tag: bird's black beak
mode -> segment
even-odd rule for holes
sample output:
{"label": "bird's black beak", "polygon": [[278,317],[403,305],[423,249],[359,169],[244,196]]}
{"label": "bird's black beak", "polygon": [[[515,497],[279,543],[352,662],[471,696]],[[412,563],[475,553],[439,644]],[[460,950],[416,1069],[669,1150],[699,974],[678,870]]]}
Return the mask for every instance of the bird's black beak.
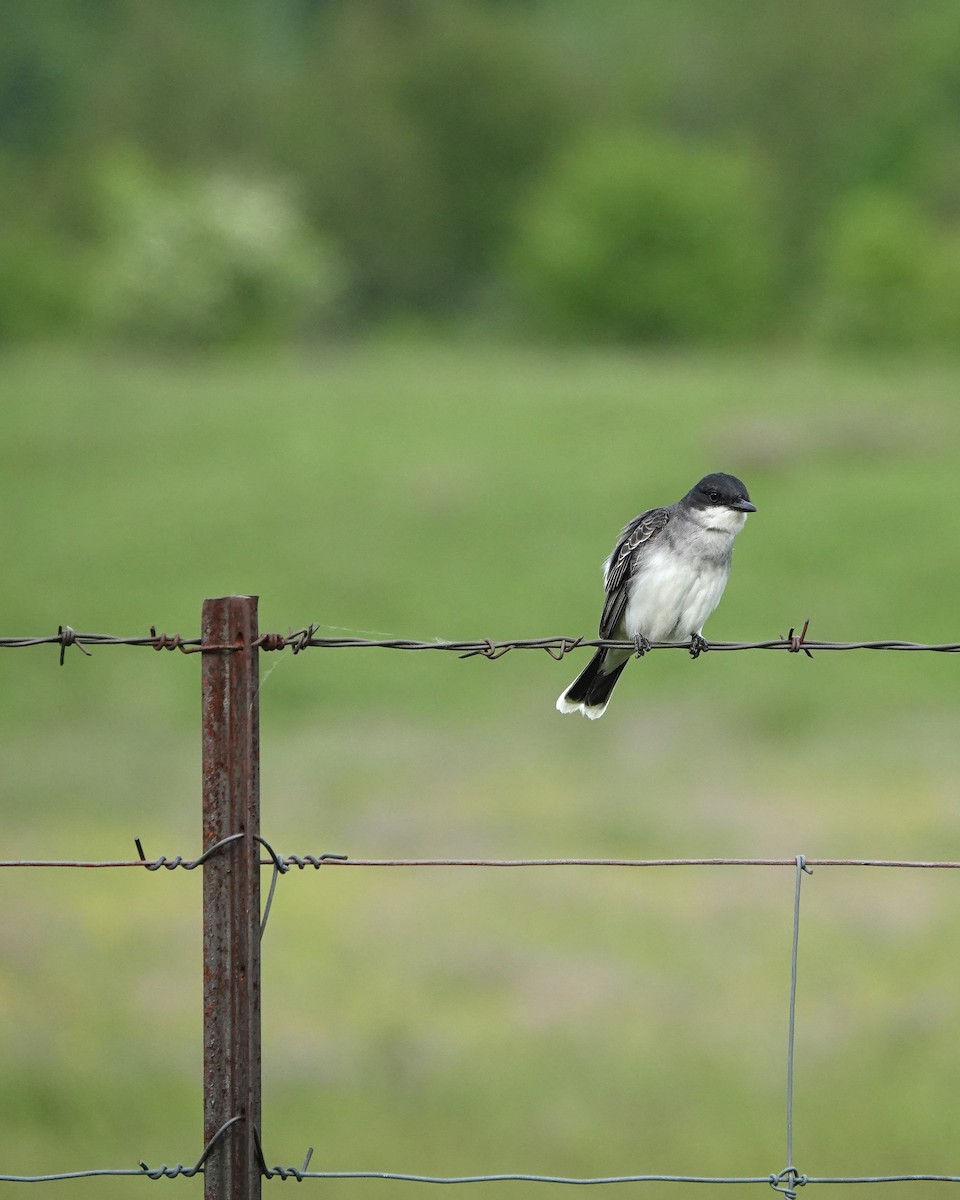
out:
{"label": "bird's black beak", "polygon": [[746,513],[757,512],[756,507],[750,502],[746,500],[737,500],[731,507],[738,511]]}

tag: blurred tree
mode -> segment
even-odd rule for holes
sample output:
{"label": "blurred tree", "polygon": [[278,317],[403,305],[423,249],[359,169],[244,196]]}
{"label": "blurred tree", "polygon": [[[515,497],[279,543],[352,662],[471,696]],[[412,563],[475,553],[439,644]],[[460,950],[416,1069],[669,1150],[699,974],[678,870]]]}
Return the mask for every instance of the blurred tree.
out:
{"label": "blurred tree", "polygon": [[552,28],[566,76],[592,83],[600,125],[632,120],[641,126],[727,145],[749,146],[765,166],[783,234],[785,277],[779,300],[787,316],[792,305],[806,297],[824,223],[849,192],[872,186],[923,196],[936,190],[943,205],[960,205],[960,162],[954,148],[960,144],[960,25],[953,0],[806,0],[740,0],[727,4],[705,4],[700,0],[610,0],[600,6],[584,6],[576,0],[546,0],[532,14],[542,35]]}
{"label": "blurred tree", "polygon": [[[783,257],[772,305],[781,328],[814,308],[826,236],[848,242],[858,198],[870,192],[899,196],[945,229],[960,216],[960,30],[953,0],[746,0],[712,5],[696,0],[280,0],[47,0],[0,5],[0,285],[0,336],[70,327],[78,310],[77,257],[104,244],[97,172],[122,147],[134,147],[166,178],[224,171],[251,180],[279,175],[303,185],[305,212],[323,242],[332,233],[349,264],[355,285],[343,316],[363,323],[400,313],[459,314],[478,300],[499,302],[495,275],[515,232],[518,201],[551,171],[561,151],[581,143],[585,131],[642,130],[711,146],[743,172],[743,150],[763,166]],[[705,325],[692,292],[689,319],[665,322],[694,336]]]}
{"label": "blurred tree", "polygon": [[956,53],[960,48],[960,28],[953,5],[936,0],[917,6],[900,0],[812,0],[799,6],[787,0],[771,0],[750,3],[739,24],[740,49],[725,121],[752,128],[765,159],[772,164],[779,183],[778,196],[790,242],[794,284],[800,288],[812,267],[820,230],[834,208],[848,193],[879,186],[905,192],[920,186],[934,128],[941,147],[960,134],[957,108],[944,104],[943,67],[937,37],[946,37]]}
{"label": "blurred tree", "polygon": [[513,271],[521,289],[547,329],[615,339],[712,339],[755,334],[768,319],[777,266],[771,223],[764,208],[762,176],[746,157],[674,139],[605,134],[591,138],[564,155],[531,197],[513,257]]}
{"label": "blurred tree", "polygon": [[101,170],[104,210],[102,243],[87,273],[87,313],[98,329],[106,334],[150,342],[194,346],[237,342],[269,336],[290,338],[328,323],[343,283],[343,271],[335,253],[319,239],[304,220],[290,186],[219,170],[178,177],[161,177],[136,155],[114,156]]}
{"label": "blurred tree", "polygon": [[955,348],[960,342],[960,226],[941,227],[915,203],[895,193],[873,190],[852,193],[836,210],[822,238],[822,298],[817,317],[818,333],[829,343],[841,346],[905,349],[936,345]]}
{"label": "blurred tree", "polygon": [[572,119],[562,80],[551,74],[547,60],[516,14],[503,5],[494,8],[458,0],[333,0],[318,24],[311,69],[301,78],[294,104],[300,118],[277,133],[286,150],[285,160],[309,178],[318,221],[335,235],[350,258],[356,283],[358,311],[365,316],[381,315],[392,308],[440,311],[460,308],[483,283],[484,273],[502,250],[518,194],[560,142]]}

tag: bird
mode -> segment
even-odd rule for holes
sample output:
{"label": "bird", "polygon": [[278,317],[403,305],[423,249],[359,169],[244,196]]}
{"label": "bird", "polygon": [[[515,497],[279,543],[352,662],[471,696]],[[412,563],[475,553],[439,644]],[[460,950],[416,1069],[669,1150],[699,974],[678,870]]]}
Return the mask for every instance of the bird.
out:
{"label": "bird", "polygon": [[733,475],[719,472],[706,475],[676,503],[642,512],[625,526],[613,551],[604,564],[605,600],[599,624],[600,639],[634,642],[634,650],[598,648],[586,667],[557,700],[556,707],[562,713],[578,712],[593,721],[602,716],[621,673],[634,652],[640,658],[654,642],[689,641],[691,657],[696,658],[706,647],[702,634],[703,625],[719,603],[728,578],[734,540],[755,508],[743,482]]}

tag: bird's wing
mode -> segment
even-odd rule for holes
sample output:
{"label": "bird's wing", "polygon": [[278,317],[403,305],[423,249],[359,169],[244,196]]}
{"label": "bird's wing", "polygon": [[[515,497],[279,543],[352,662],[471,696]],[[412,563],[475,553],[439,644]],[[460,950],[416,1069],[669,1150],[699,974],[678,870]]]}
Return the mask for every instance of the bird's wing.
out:
{"label": "bird's wing", "polygon": [[617,544],[608,561],[605,580],[606,597],[599,627],[600,638],[613,638],[616,634],[627,604],[629,584],[636,562],[637,553],[663,530],[670,520],[670,512],[663,508],[656,508],[639,515],[625,527]]}

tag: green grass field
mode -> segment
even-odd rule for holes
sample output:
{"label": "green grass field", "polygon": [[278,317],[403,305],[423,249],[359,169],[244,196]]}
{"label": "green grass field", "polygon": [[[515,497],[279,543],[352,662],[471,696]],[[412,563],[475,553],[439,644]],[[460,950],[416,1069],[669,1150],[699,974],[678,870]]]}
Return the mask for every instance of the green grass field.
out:
{"label": "green grass field", "polygon": [[[466,345],[361,345],[286,356],[167,362],[53,350],[7,353],[1,361],[0,540],[5,568],[0,636],[54,633],[61,622],[91,633],[197,632],[204,596],[257,592],[263,630],[302,627],[422,639],[593,635],[600,606],[600,566],[623,523],[642,508],[674,500],[709,469],[741,474],[759,508],[739,540],[727,595],[705,632],[715,640],[774,638],[809,617],[815,638],[959,641],[957,531],[960,365],[897,361],[825,361],[787,352],[723,357]],[[264,947],[265,1142],[268,1161],[294,1164],[314,1144],[313,1169],[426,1172],[767,1174],[785,1166],[783,1099],[793,872],[760,868],[606,871],[585,868],[527,872],[326,870],[282,879]],[[930,654],[707,654],[655,653],[630,668],[601,723],[557,715],[553,701],[584,659],[516,651],[498,662],[366,649],[263,656],[263,833],[283,852],[388,856],[762,856],[959,858],[960,658]],[[199,878],[194,873],[0,872],[0,1174],[193,1160],[201,1147]],[[819,869],[804,885],[797,1037],[795,1164],[810,1175],[960,1172],[956,1147],[958,882],[953,872]],[[149,856],[196,853],[199,843],[199,659],[125,647],[67,651],[1,650],[3,857],[131,857],[137,835]],[[37,1186],[64,1198],[131,1195],[152,1184],[111,1179]],[[363,1199],[424,1193],[426,1187],[375,1181],[303,1186]],[[532,1185],[475,1185],[471,1196],[529,1197]],[[889,1185],[886,1198],[926,1195],[922,1185]],[[673,1185],[670,1198],[708,1194],[701,1187]],[[160,1185],[200,1196],[199,1180]]]}

